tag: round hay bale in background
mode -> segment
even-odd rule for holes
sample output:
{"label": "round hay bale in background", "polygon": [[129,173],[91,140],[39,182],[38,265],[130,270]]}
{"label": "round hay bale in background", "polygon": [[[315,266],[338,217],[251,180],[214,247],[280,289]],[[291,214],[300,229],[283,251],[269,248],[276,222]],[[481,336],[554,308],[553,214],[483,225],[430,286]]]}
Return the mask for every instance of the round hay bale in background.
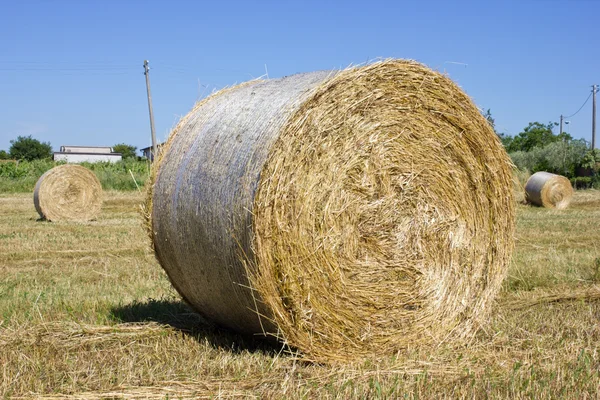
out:
{"label": "round hay bale in background", "polygon": [[493,130],[470,99],[448,78],[413,61],[390,60],[341,71],[306,73],[273,80],[250,82],[218,93],[200,102],[176,127],[154,168],[146,206],[150,231],[156,255],[177,290],[199,313],[222,325],[241,332],[274,336],[301,351],[306,358],[326,362],[390,353],[420,343],[469,337],[485,319],[492,299],[499,290],[513,249],[514,209],[511,162]]}
{"label": "round hay bale in background", "polygon": [[528,179],[525,187],[526,197],[529,203],[548,208],[564,209],[568,207],[571,201],[573,194],[573,189],[569,179],[563,176],[545,172],[536,172]]}
{"label": "round hay bale in background", "polygon": [[78,165],[70,165],[66,164],[52,168],[40,177],[36,184],[34,191],[34,205],[41,218],[51,221],[87,221],[95,219],[100,212],[102,204],[102,186],[93,172],[86,168]]}

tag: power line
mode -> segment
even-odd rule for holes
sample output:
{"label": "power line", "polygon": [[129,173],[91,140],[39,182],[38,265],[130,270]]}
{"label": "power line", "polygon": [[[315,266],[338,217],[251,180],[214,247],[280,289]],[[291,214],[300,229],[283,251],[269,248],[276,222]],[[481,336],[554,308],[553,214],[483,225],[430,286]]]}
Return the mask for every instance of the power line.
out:
{"label": "power line", "polygon": [[5,71],[40,71],[59,72],[63,72],[80,71],[84,72],[95,71],[103,71],[101,72],[110,71],[130,71],[134,69],[130,67],[126,68],[117,68],[111,67],[107,68],[97,67],[84,68],[80,67],[42,67],[34,66],[32,67],[6,67],[0,68],[0,70]]}
{"label": "power line", "polygon": [[563,118],[567,119],[572,117],[579,113],[587,103],[592,95],[592,93],[590,93],[590,94],[585,101],[581,107],[573,114],[568,116],[564,116]]}
{"label": "power line", "polygon": [[97,71],[131,70],[135,67],[131,64],[126,63],[104,62],[99,62],[95,63],[82,61],[56,61],[52,62],[42,61],[7,61],[2,64],[1,70],[23,70],[46,71]]}

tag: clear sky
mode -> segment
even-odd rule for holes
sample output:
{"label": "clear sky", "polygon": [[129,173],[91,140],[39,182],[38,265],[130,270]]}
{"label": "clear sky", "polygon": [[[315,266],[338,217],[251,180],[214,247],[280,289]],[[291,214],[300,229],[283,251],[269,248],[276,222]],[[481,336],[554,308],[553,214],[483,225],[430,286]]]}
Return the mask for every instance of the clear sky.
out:
{"label": "clear sky", "polygon": [[[491,109],[498,130],[514,136],[532,121],[558,121],[561,114],[568,115],[577,111],[591,92],[591,85],[600,83],[600,0],[450,1],[301,1],[155,1],[114,0],[92,1],[40,0],[0,1],[0,149],[9,149],[11,139],[24,134],[51,143],[56,151],[60,145],[112,145],[123,142],[141,148],[151,144],[143,61],[148,58],[158,141],[164,140],[175,123],[192,108],[194,102],[214,90],[261,76],[267,70],[270,78],[303,72],[344,67],[380,57],[411,58],[449,74],[483,109]],[[591,140],[591,99],[565,128],[576,138]]]}

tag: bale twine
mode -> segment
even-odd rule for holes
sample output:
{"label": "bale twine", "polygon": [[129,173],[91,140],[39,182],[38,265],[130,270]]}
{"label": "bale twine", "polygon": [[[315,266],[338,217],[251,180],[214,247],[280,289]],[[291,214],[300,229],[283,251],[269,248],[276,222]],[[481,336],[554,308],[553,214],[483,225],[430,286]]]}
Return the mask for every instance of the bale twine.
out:
{"label": "bale twine", "polygon": [[159,160],[155,164],[146,206],[149,227],[156,255],[177,290],[198,312],[221,325],[245,333],[274,336],[302,352],[307,359],[329,362],[390,353],[420,343],[469,337],[486,317],[492,299],[500,288],[513,246],[514,214],[511,162],[494,132],[468,97],[450,79],[413,61],[389,60],[342,71],[306,73],[268,81],[254,81],[220,92],[197,104],[174,130]]}
{"label": "bale twine", "polygon": [[51,169],[41,176],[37,182],[34,191],[34,205],[41,218],[51,221],[87,221],[95,219],[100,212],[102,204],[102,187],[94,173],[86,168],[78,165],[61,165]]}
{"label": "bale twine", "polygon": [[545,172],[536,172],[528,179],[525,188],[527,201],[536,205],[548,208],[564,209],[568,207],[571,201],[573,194],[573,189],[568,178],[563,176]]}

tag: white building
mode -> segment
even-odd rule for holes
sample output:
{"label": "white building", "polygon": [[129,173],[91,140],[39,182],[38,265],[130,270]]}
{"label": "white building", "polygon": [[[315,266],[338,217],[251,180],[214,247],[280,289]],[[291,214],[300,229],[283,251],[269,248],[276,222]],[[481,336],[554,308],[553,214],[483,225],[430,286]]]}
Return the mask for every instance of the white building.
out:
{"label": "white building", "polygon": [[121,153],[114,153],[112,147],[102,147],[80,146],[61,146],[59,152],[54,152],[54,161],[64,161],[68,163],[78,163],[87,162],[91,163],[100,162],[116,162],[122,159]]}

